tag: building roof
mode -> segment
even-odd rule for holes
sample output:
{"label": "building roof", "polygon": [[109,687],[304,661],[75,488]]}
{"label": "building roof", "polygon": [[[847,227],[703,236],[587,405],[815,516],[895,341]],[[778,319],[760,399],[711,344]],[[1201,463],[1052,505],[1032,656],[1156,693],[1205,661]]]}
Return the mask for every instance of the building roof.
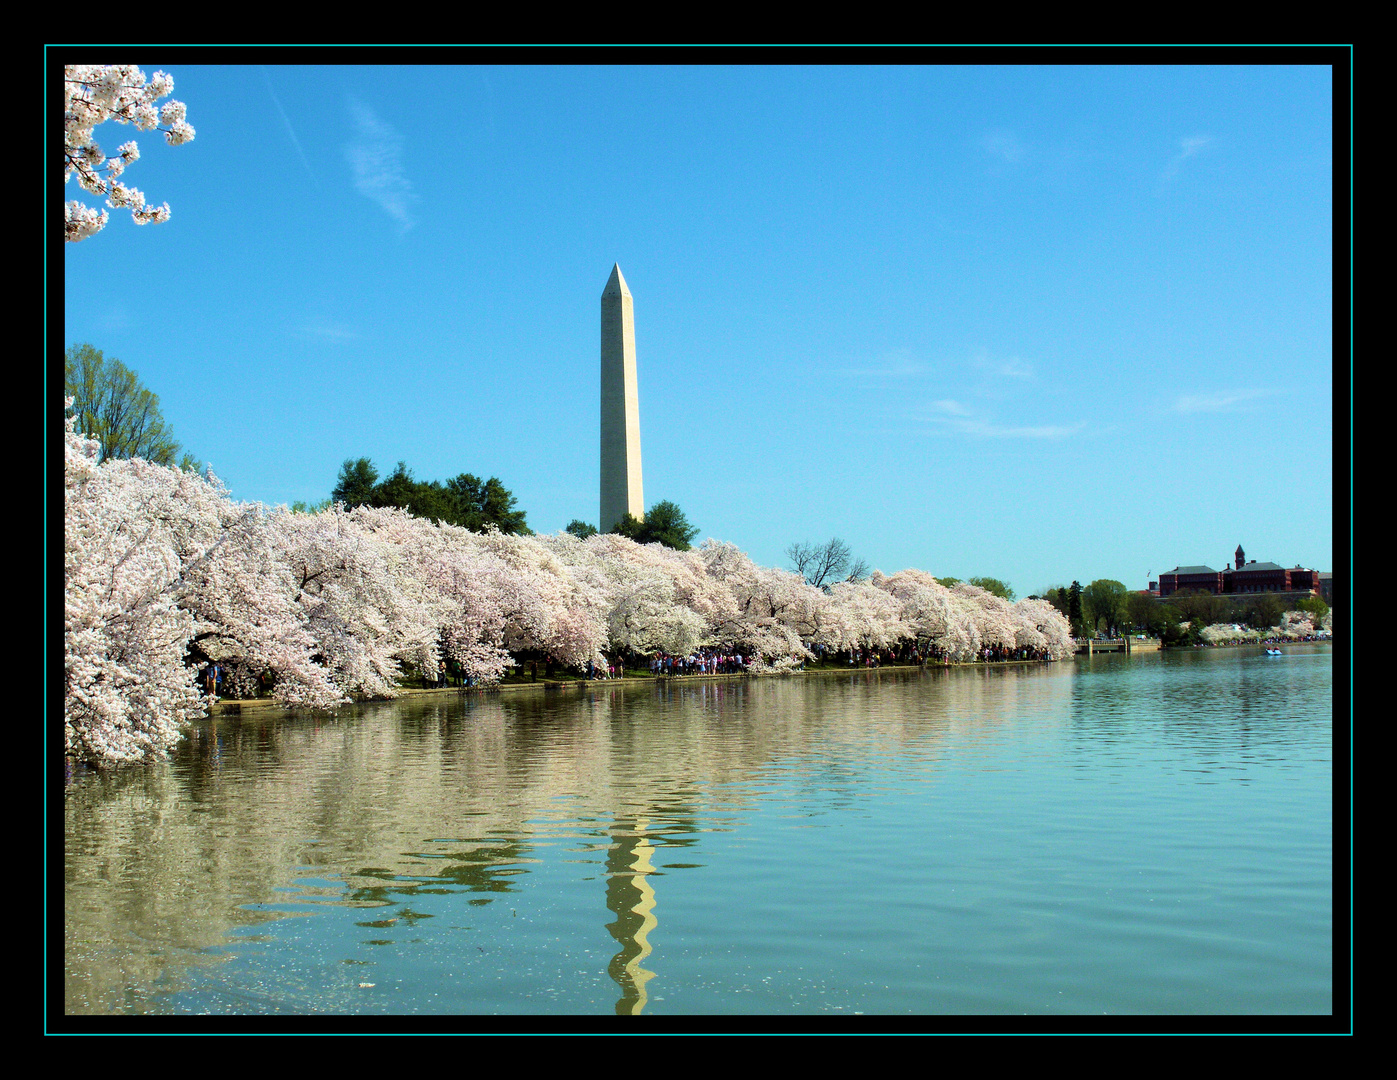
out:
{"label": "building roof", "polygon": [[1242,567],[1234,569],[1229,568],[1226,572],[1238,574],[1242,574],[1253,571],[1278,571],[1286,569],[1273,562],[1257,562],[1253,561],[1245,564]]}
{"label": "building roof", "polygon": [[1167,574],[1180,575],[1215,574],[1219,572],[1210,567],[1202,565],[1197,565],[1193,566],[1181,566],[1169,571],[1164,572]]}

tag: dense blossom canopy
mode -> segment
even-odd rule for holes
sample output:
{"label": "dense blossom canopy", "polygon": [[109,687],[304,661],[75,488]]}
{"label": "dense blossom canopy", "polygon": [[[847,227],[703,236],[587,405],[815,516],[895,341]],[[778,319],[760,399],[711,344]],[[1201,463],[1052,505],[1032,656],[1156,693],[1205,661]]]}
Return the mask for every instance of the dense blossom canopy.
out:
{"label": "dense blossom canopy", "polygon": [[687,552],[614,534],[537,536],[472,531],[386,507],[333,505],[314,514],[233,501],[217,479],[133,458],[99,463],[97,446],[68,419],[65,450],[65,733],[68,752],[100,764],[136,761],[163,753],[209,705],[200,675],[213,663],[224,672],[224,690],[242,694],[262,685],[283,705],[327,709],[358,696],[394,696],[407,674],[436,671],[444,660],[481,684],[496,681],[524,656],[544,657],[574,669],[622,652],[684,656],[706,647],[741,654],[752,671],[789,669],[820,653],[912,647],[951,661],[977,660],[985,649],[1031,649],[1047,659],[1070,655],[1073,645],[1066,620],[1045,600],[1009,602],[968,583],[949,588],[917,569],[818,589],[793,572],[759,566],[734,545],[713,540]]}

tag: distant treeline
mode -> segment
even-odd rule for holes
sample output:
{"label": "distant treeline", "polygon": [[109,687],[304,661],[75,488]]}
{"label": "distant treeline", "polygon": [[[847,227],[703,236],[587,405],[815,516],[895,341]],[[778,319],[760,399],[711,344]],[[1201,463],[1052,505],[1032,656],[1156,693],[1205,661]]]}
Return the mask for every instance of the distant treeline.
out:
{"label": "distant treeline", "polygon": [[[1167,645],[1197,643],[1205,626],[1236,623],[1260,631],[1280,626],[1288,608],[1274,592],[1227,596],[1183,589],[1163,601],[1148,592],[1129,590],[1123,583],[1108,579],[1099,579],[1084,587],[1074,580],[1070,586],[1050,586],[1041,594],[1068,619],[1076,636],[1090,636],[1102,631],[1114,636],[1125,632],[1149,634]],[[1317,627],[1329,610],[1324,600],[1315,595],[1294,602],[1289,609],[1304,612]]]}
{"label": "distant treeline", "polygon": [[516,507],[516,497],[495,476],[483,481],[472,474],[464,473],[446,481],[417,482],[405,463],[400,460],[392,474],[380,481],[378,470],[368,458],[344,461],[330,501],[352,509],[361,506],[380,508],[394,507],[404,509],[415,516],[461,527],[474,532],[483,532],[492,526],[507,535],[533,535],[526,522],[526,513]]}

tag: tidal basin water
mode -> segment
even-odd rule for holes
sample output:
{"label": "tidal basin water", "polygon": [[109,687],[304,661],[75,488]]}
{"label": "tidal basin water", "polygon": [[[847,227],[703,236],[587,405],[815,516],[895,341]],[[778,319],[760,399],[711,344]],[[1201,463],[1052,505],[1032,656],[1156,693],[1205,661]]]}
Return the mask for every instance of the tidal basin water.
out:
{"label": "tidal basin water", "polygon": [[740,679],[416,699],[355,707],[334,718],[268,713],[206,721],[167,763],[105,776],[79,771],[65,789],[65,1000],[67,1013],[402,1014],[1327,1014],[1332,1008],[1332,650],[1310,645],[1270,659],[1254,649],[1091,657],[1049,665]]}

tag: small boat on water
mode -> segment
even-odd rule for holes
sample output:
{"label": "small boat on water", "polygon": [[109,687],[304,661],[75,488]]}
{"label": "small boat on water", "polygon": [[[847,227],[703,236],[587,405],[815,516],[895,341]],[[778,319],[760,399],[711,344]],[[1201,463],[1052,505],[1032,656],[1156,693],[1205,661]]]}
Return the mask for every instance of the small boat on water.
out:
{"label": "small boat on water", "polygon": [[1279,656],[1283,655],[1282,651],[1277,648],[1268,648],[1265,649],[1265,654],[1269,656]]}

